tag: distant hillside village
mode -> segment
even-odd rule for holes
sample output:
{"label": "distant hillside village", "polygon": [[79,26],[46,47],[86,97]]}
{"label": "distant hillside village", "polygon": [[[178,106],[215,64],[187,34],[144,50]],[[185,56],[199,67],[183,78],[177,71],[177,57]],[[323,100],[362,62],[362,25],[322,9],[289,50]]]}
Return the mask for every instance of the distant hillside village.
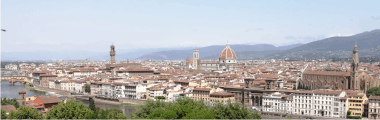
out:
{"label": "distant hillside village", "polygon": [[[110,61],[85,61],[73,62],[61,61],[44,63],[39,65],[23,63],[18,65],[10,64],[5,65],[6,70],[18,70],[18,75],[8,77],[9,81],[16,80],[28,82],[37,87],[52,89],[84,94],[86,92],[99,98],[119,100],[124,99],[144,100],[153,99],[162,99],[166,102],[170,102],[182,97],[189,97],[195,100],[202,100],[212,106],[219,102],[225,104],[230,101],[242,103],[259,111],[263,114],[271,114],[276,113],[325,118],[347,118],[347,111],[351,111],[351,116],[366,116],[371,119],[380,117],[379,106],[380,96],[365,96],[370,88],[380,86],[380,70],[379,63],[362,63],[359,59],[359,47],[354,46],[350,62],[334,62],[326,60],[322,61],[317,60],[313,61],[259,60],[251,60],[239,61],[234,51],[228,45],[221,51],[217,61],[200,60],[199,55],[203,53],[197,49],[193,50],[193,57],[182,61],[154,61],[150,60],[138,61],[116,61],[116,53],[114,44],[110,48]],[[44,103],[56,104],[55,98],[24,96],[28,98],[39,99]],[[48,111],[51,106],[45,106],[43,111]],[[85,90],[88,85],[91,90]]]}

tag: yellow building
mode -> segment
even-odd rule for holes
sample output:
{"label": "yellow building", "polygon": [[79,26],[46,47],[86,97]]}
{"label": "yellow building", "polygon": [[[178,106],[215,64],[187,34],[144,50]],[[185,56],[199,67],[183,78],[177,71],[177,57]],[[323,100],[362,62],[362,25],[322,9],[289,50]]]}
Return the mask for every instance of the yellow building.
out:
{"label": "yellow building", "polygon": [[26,97],[25,101],[32,101],[36,99],[38,97],[36,96],[32,96],[30,97]]}
{"label": "yellow building", "polygon": [[226,93],[218,92],[214,92],[210,94],[209,101],[212,102],[220,102],[225,103],[229,101],[234,102],[235,100],[234,93]]}
{"label": "yellow building", "polygon": [[199,100],[208,101],[209,101],[209,96],[211,92],[212,94],[212,89],[210,88],[194,88],[193,91],[193,99],[197,101]]}
{"label": "yellow building", "polygon": [[348,99],[348,110],[351,111],[351,116],[362,116],[362,115],[364,112],[364,104],[368,99],[365,94],[361,93],[357,93],[357,94],[350,95]]}

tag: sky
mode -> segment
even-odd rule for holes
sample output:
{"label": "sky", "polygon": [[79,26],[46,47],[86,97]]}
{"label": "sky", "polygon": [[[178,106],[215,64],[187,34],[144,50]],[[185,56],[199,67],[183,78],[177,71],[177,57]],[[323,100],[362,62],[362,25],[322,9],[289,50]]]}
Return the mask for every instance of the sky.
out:
{"label": "sky", "polygon": [[170,48],[203,47],[211,45],[225,45],[228,40],[228,44],[259,44],[264,43],[278,46],[309,42],[335,36],[348,36],[380,28],[380,0],[367,1],[349,0],[156,0],[39,0],[1,0],[1,28],[7,32],[1,32],[1,52],[59,51],[109,51],[109,45],[114,44],[117,49],[129,50],[159,48]]}

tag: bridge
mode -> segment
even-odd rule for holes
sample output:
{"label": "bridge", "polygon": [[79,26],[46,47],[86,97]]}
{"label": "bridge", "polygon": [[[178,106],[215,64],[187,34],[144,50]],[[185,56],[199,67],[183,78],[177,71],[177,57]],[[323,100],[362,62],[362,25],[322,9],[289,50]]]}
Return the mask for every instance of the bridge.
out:
{"label": "bridge", "polygon": [[17,82],[24,83],[32,83],[32,80],[30,79],[26,76],[21,76],[19,73],[19,71],[8,70],[3,68],[1,68],[1,81],[10,81],[8,82],[12,83],[12,85]]}
{"label": "bridge", "polygon": [[8,82],[12,83],[12,85],[17,82],[24,83],[32,83],[32,80],[30,79],[26,76],[1,76],[1,81],[10,81]]}

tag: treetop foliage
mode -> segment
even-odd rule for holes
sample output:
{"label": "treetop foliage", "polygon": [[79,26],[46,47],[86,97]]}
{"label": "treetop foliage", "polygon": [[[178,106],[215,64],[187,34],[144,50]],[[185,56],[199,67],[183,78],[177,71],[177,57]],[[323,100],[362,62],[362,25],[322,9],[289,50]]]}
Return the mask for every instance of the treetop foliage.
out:
{"label": "treetop foliage", "polygon": [[8,116],[7,119],[42,119],[44,118],[42,114],[37,111],[36,109],[31,109],[33,108],[29,107],[20,106],[17,111],[11,111]]}
{"label": "treetop foliage", "polygon": [[144,104],[139,106],[139,107],[132,116],[133,119],[146,119],[144,118],[151,119],[259,119],[262,117],[257,113],[253,112],[240,103],[230,103],[230,102],[226,105],[219,103],[215,106],[208,106],[202,101],[196,101],[188,97],[184,97],[176,100],[178,101],[166,103],[162,101],[158,101],[148,100]]}
{"label": "treetop foliage", "polygon": [[369,89],[366,93],[367,97],[372,96],[370,95],[380,96],[380,87],[373,87]]}
{"label": "treetop foliage", "polygon": [[19,108],[20,104],[19,106],[19,103],[16,98],[10,99],[3,98],[2,100],[1,98],[1,105],[12,105],[16,108]]}

